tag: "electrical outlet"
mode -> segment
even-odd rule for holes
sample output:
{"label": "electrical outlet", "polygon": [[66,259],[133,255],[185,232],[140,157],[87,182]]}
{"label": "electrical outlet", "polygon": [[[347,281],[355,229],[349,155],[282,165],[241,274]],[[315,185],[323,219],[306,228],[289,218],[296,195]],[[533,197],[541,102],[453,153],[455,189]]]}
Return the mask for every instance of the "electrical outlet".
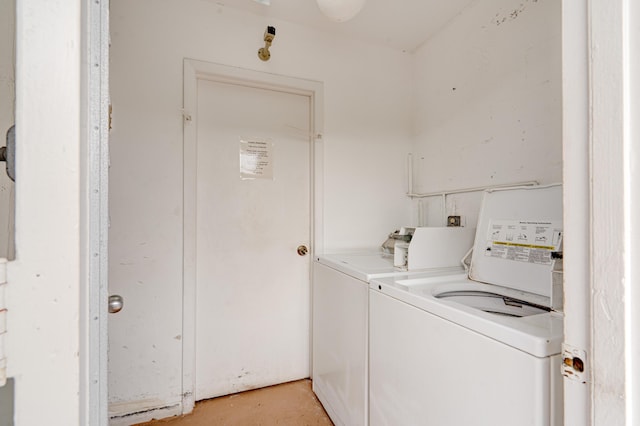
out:
{"label": "electrical outlet", "polygon": [[461,217],[459,216],[448,216],[447,225],[449,227],[457,227],[461,226]]}

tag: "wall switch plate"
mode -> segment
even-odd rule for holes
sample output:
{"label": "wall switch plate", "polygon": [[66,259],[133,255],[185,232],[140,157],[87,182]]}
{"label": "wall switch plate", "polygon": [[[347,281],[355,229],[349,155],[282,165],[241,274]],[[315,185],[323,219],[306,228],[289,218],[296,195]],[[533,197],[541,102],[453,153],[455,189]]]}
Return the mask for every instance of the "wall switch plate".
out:
{"label": "wall switch plate", "polygon": [[447,222],[447,226],[450,227],[457,227],[461,226],[461,217],[459,216],[448,216]]}

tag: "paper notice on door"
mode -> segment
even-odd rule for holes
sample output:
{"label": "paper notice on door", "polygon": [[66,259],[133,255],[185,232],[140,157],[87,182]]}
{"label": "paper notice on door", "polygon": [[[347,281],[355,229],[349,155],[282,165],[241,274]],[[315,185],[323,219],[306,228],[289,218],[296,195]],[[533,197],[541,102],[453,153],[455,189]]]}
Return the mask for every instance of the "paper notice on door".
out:
{"label": "paper notice on door", "polygon": [[266,179],[273,180],[273,143],[267,140],[244,140],[240,139],[240,175],[241,179]]}
{"label": "paper notice on door", "polygon": [[559,221],[540,221],[494,220],[489,225],[485,255],[495,258],[539,264],[552,264],[551,252],[559,250],[562,237],[562,229]]}

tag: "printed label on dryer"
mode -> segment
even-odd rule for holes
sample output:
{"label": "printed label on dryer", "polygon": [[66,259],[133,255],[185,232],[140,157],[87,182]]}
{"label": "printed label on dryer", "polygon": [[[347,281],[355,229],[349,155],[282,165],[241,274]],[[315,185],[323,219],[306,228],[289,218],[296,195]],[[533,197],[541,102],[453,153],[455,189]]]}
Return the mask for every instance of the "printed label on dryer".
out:
{"label": "printed label on dryer", "polygon": [[508,260],[539,264],[552,264],[551,252],[558,250],[562,237],[562,230],[559,221],[503,220],[495,220],[490,223],[487,238],[487,247],[485,251],[486,256]]}

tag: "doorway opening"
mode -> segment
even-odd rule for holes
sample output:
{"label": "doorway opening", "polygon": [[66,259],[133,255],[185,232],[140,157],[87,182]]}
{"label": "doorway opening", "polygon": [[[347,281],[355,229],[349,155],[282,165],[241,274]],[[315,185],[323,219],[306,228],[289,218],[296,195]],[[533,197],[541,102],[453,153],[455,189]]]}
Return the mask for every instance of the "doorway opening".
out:
{"label": "doorway opening", "polygon": [[[183,413],[189,413],[197,400],[306,377],[310,374],[310,259],[322,246],[320,203],[322,175],[322,83],[185,59],[184,68],[184,193],[183,326]],[[276,359],[284,356],[291,369],[277,365]],[[272,359],[271,367],[260,367],[264,359]],[[265,373],[266,369],[275,371],[275,375]],[[283,352],[282,348],[297,348]]]}

